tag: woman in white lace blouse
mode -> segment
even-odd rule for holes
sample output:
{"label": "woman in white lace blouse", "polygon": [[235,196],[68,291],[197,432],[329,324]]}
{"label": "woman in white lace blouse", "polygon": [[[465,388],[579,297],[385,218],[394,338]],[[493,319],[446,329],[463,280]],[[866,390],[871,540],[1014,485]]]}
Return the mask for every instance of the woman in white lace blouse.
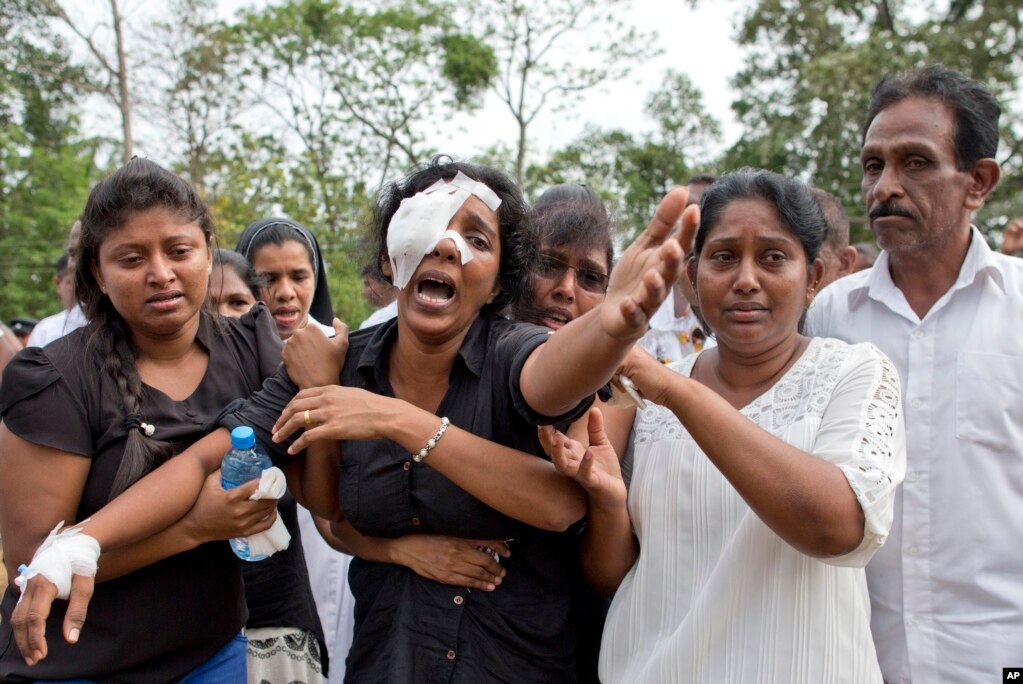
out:
{"label": "woman in white lace blouse", "polygon": [[669,367],[633,353],[622,370],[653,405],[639,412],[634,422],[632,475],[627,491],[612,444],[623,445],[629,430],[610,425],[606,436],[601,415],[591,410],[589,449],[548,429],[543,436],[559,469],[577,478],[590,495],[589,521],[583,561],[589,580],[614,598],[604,634],[599,671],[603,682],[881,682],[870,630],[870,609],[863,567],[884,541],[893,518],[894,492],[904,473],[905,447],[897,378],[890,362],[873,345],[805,338],[799,331],[823,270],[817,254],[824,237],[825,220],[805,184],[767,172],[743,169],[726,176],[703,195],[701,223],[687,269],[702,317],[719,344]]}

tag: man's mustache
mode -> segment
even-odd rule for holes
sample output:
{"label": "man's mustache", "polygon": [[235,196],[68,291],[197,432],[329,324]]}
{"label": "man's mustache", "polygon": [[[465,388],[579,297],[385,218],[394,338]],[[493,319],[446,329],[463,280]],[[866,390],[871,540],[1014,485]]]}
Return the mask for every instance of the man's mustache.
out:
{"label": "man's mustache", "polygon": [[871,221],[885,217],[896,216],[916,220],[919,218],[915,213],[908,209],[892,203],[883,202],[874,206],[870,211],[868,216]]}

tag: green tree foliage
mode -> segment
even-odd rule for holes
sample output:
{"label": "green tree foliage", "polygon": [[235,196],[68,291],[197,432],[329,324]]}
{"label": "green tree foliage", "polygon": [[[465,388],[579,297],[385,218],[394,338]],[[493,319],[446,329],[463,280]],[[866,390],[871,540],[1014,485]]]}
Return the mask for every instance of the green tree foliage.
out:
{"label": "green tree foliage", "polygon": [[81,72],[70,66],[66,46],[50,29],[38,5],[28,0],[13,0],[0,7],[0,293],[0,320],[16,316],[40,317],[53,313],[61,306],[51,285],[55,262],[62,252],[70,226],[80,212],[90,184],[96,177],[94,158],[96,141],[80,138],[75,105],[76,91],[71,85]]}
{"label": "green tree foliage", "polygon": [[[322,174],[338,169],[356,170],[355,176],[364,182],[375,174],[380,181],[425,159],[433,152],[423,144],[427,132],[443,126],[445,118],[456,109],[473,108],[495,74],[494,53],[479,40],[459,30],[449,5],[438,2],[396,0],[370,10],[335,0],[293,0],[246,14],[235,28],[243,38],[262,98],[323,163]],[[300,131],[294,121],[316,122]],[[326,156],[344,150],[343,162]]]}
{"label": "green tree foliage", "polygon": [[[81,62],[80,75],[74,85],[80,92],[97,94],[116,108],[121,119],[121,152],[123,161],[129,160],[134,154],[133,116],[132,71],[128,58],[128,31],[123,14],[117,0],[105,0],[101,3],[63,3],[59,0],[37,0],[36,7],[68,31],[83,49],[86,56]],[[104,17],[97,22],[82,20],[79,16],[80,10],[97,11]],[[25,67],[34,70],[40,65],[31,62]]]}
{"label": "green tree foliage", "polygon": [[[1023,214],[1023,100],[1020,96],[1023,74],[1023,9],[1018,0],[948,0],[941,2],[874,0],[846,0],[824,3],[807,0],[758,0],[748,9],[737,38],[751,52],[746,66],[734,80],[742,96],[732,105],[745,131],[726,156],[725,166],[754,165],[804,177],[839,196],[854,217],[861,215],[859,149],[870,88],[883,75],[927,63],[942,62],[990,85],[1004,107],[1000,156],[1004,179],[977,220],[990,231],[1003,227],[1009,216]],[[861,240],[866,234],[863,222],[857,227]]]}
{"label": "green tree foliage", "polygon": [[273,126],[251,125],[228,149],[216,154],[221,166],[209,193],[228,226],[237,227],[268,213],[286,213],[318,233],[328,265],[328,277],[337,313],[349,324],[357,324],[369,311],[360,294],[359,270],[369,255],[362,245],[375,190],[384,181],[433,154],[424,142],[428,132],[443,127],[450,112],[475,108],[495,75],[496,59],[485,43],[459,29],[450,3],[395,0],[370,6],[338,0],[289,0],[281,4],[244,12],[231,28],[243,71],[236,82],[255,112],[266,112]]}
{"label": "green tree foliage", "polygon": [[712,167],[710,145],[720,138],[720,124],[706,114],[700,90],[682,73],[669,69],[663,80],[664,85],[649,96],[644,111],[654,124],[653,132],[640,136],[623,130],[587,129],[578,140],[553,154],[547,164],[529,167],[526,186],[534,195],[551,184],[566,182],[583,183],[598,191],[615,213],[624,238],[629,241],[647,224],[664,194],[696,173],[706,172]]}
{"label": "green tree foliage", "polygon": [[521,185],[525,180],[529,127],[540,112],[550,107],[564,107],[571,104],[571,99],[603,82],[616,80],[625,76],[633,66],[657,54],[650,36],[639,32],[620,19],[631,8],[631,0],[480,0],[474,4],[475,20],[486,25],[488,40],[497,54],[499,77],[495,84],[495,90],[514,118],[517,126],[515,177]]}
{"label": "green tree foliage", "polygon": [[204,193],[216,179],[209,177],[213,172],[211,157],[218,155],[222,164],[225,150],[231,149],[242,137],[235,121],[252,105],[238,84],[243,68],[236,36],[223,22],[216,19],[214,0],[173,0],[168,7],[167,15],[152,24],[144,34],[145,42],[160,58],[144,70],[142,74],[151,87],[137,94],[137,105],[148,121],[160,129],[161,159],[177,160],[174,167]]}

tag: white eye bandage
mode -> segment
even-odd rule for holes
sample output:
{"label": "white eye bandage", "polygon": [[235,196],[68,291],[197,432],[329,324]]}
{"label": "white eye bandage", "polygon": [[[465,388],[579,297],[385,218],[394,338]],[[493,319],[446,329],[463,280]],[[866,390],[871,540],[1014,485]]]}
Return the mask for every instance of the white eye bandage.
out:
{"label": "white eye bandage", "polygon": [[[288,548],[291,537],[279,513],[269,529],[246,538],[251,556],[271,555]],[[263,470],[257,490],[248,498],[253,501],[267,498],[278,499],[282,497],[286,490],[286,479],[282,470],[276,467]]]}
{"label": "white eye bandage", "polygon": [[15,584],[24,592],[29,580],[40,574],[57,586],[57,598],[67,600],[70,594],[72,575],[96,576],[101,547],[96,539],[86,534],[77,526],[58,533],[65,521],[60,521],[36,551],[30,564],[21,568],[19,577],[15,578]]}
{"label": "white eye bandage", "polygon": [[387,245],[392,271],[392,281],[400,290],[406,286],[425,256],[433,251],[441,240],[451,238],[459,251],[462,265],[468,263],[473,257],[463,237],[456,232],[446,228],[463,203],[471,196],[476,196],[495,213],[502,203],[497,195],[484,183],[473,180],[460,171],[450,182],[439,180],[425,190],[403,200],[388,226]]}

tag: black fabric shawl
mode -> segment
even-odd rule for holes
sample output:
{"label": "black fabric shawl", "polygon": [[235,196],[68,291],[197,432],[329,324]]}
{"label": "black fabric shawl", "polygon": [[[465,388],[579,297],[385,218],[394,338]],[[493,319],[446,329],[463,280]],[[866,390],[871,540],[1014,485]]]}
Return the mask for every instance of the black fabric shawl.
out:
{"label": "black fabric shawl", "polygon": [[311,304],[309,314],[320,323],[327,326],[331,326],[334,316],[332,305],[325,275],[325,266],[320,248],[314,234],[296,221],[281,217],[268,217],[250,224],[243,232],[235,249],[251,263],[253,259],[251,253],[253,238],[264,229],[277,224],[285,225],[294,229],[304,237],[313,254],[313,261],[315,281],[314,295]]}

